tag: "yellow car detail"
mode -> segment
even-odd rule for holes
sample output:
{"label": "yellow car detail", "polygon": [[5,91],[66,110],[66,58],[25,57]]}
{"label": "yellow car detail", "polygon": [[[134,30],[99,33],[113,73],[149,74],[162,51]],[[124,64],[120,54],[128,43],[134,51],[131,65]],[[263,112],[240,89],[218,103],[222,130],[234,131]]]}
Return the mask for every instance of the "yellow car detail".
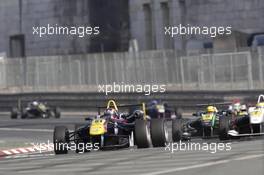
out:
{"label": "yellow car detail", "polygon": [[105,122],[107,122],[103,119],[96,119],[92,121],[89,132],[90,135],[95,135],[93,136],[98,135],[102,135],[106,133],[107,132],[105,126]]}
{"label": "yellow car detail", "polygon": [[260,110],[256,110],[252,112],[249,114],[253,117],[261,117],[262,115],[262,111]]}
{"label": "yellow car detail", "polygon": [[205,121],[209,121],[213,119],[214,114],[203,114],[202,116],[202,120]]}

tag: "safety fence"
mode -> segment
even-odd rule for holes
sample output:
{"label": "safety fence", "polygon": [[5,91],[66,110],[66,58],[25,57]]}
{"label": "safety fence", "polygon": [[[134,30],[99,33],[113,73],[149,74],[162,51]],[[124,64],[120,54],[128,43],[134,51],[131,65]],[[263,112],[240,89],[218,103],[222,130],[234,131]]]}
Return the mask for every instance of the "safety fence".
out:
{"label": "safety fence", "polygon": [[249,90],[264,89],[264,48],[260,47],[254,50],[239,52],[220,53],[208,54],[202,54],[191,56],[179,56],[176,51],[170,50],[151,51],[141,52],[110,53],[78,55],[39,57],[31,57],[14,59],[8,58],[0,59],[0,92],[25,92],[78,91],[97,91],[98,85],[112,84],[113,82],[123,84],[138,84],[142,85],[149,84],[163,84],[167,85],[167,90],[171,90],[175,91],[182,90]]}

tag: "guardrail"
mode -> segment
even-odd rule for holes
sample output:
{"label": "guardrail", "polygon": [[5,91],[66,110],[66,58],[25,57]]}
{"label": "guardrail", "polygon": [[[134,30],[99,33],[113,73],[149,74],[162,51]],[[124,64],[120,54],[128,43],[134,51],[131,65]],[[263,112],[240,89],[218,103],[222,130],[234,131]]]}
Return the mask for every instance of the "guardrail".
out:
{"label": "guardrail", "polygon": [[181,107],[187,111],[195,109],[195,105],[199,103],[227,102],[235,99],[239,99],[248,103],[256,103],[259,94],[263,93],[263,91],[197,91],[170,92],[168,92],[146,96],[142,94],[123,93],[121,94],[111,94],[107,96],[103,94],[97,93],[33,93],[11,94],[4,94],[0,95],[0,112],[6,112],[11,110],[11,108],[20,105],[25,106],[29,101],[36,100],[40,100],[47,103],[52,106],[56,106],[60,107],[64,111],[87,111],[91,110],[88,106],[99,106],[106,105],[106,101],[110,99],[116,99],[118,104],[127,104],[143,102],[147,102],[154,99],[165,101],[175,106]]}

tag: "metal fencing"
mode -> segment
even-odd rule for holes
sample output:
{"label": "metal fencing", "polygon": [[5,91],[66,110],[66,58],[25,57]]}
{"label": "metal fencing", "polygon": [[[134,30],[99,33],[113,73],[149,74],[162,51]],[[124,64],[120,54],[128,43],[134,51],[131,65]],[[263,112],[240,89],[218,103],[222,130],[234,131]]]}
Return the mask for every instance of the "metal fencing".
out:
{"label": "metal fencing", "polygon": [[211,90],[244,89],[253,89],[252,64],[250,52],[239,52],[237,53],[224,53],[205,55],[196,56],[190,57],[181,57],[181,65],[183,85],[183,89],[190,89],[197,88],[197,90]]}
{"label": "metal fencing", "polygon": [[138,84],[142,85],[149,84],[163,84],[167,85],[167,90],[237,90],[264,89],[263,76],[264,78],[264,48],[260,48],[249,51],[226,53],[203,54],[192,56],[179,56],[177,52],[171,50],[151,51],[132,53],[112,53],[79,55],[59,56],[41,57],[32,57],[16,59],[6,58],[0,60],[0,92],[23,92],[76,91],[96,91],[99,85],[113,84],[113,82],[121,84]]}

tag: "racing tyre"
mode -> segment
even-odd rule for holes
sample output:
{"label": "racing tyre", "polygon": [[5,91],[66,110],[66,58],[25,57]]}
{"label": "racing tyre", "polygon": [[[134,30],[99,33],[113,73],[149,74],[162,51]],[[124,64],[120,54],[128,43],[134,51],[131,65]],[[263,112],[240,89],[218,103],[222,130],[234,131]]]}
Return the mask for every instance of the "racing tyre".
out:
{"label": "racing tyre", "polygon": [[22,112],[21,119],[23,119],[27,118],[27,111],[23,109]]}
{"label": "racing tyre", "polygon": [[135,125],[135,140],[138,148],[146,148],[150,147],[151,142],[151,138],[149,128],[147,122],[148,121],[142,120],[136,120]]}
{"label": "racing tyre", "polygon": [[181,119],[175,118],[177,119],[172,120],[172,138],[173,142],[179,142],[182,138],[182,119]]}
{"label": "racing tyre", "polygon": [[168,139],[168,132],[166,124],[166,121],[163,119],[152,119],[150,125],[150,130],[152,143],[153,147],[163,147],[169,142]]}
{"label": "racing tyre", "polygon": [[229,129],[229,117],[227,116],[222,116],[224,117],[220,117],[219,120],[219,139],[221,140],[225,140],[229,139],[228,133]]}
{"label": "racing tyre", "polygon": [[68,152],[67,145],[68,147],[69,139],[69,133],[68,129],[64,126],[56,126],[54,130],[53,143],[54,141],[54,150],[55,154],[67,154]]}
{"label": "racing tyre", "polygon": [[213,128],[210,126],[202,126],[202,139],[210,139],[212,137],[213,133]]}
{"label": "racing tyre", "polygon": [[60,108],[55,108],[54,112],[55,116],[55,118],[60,118],[61,116],[61,112]]}
{"label": "racing tyre", "polygon": [[12,108],[11,115],[11,119],[17,119],[18,117],[19,112],[17,108]]}
{"label": "racing tyre", "polygon": [[181,119],[182,117],[183,109],[181,108],[177,108],[175,112],[176,116],[176,118]]}

